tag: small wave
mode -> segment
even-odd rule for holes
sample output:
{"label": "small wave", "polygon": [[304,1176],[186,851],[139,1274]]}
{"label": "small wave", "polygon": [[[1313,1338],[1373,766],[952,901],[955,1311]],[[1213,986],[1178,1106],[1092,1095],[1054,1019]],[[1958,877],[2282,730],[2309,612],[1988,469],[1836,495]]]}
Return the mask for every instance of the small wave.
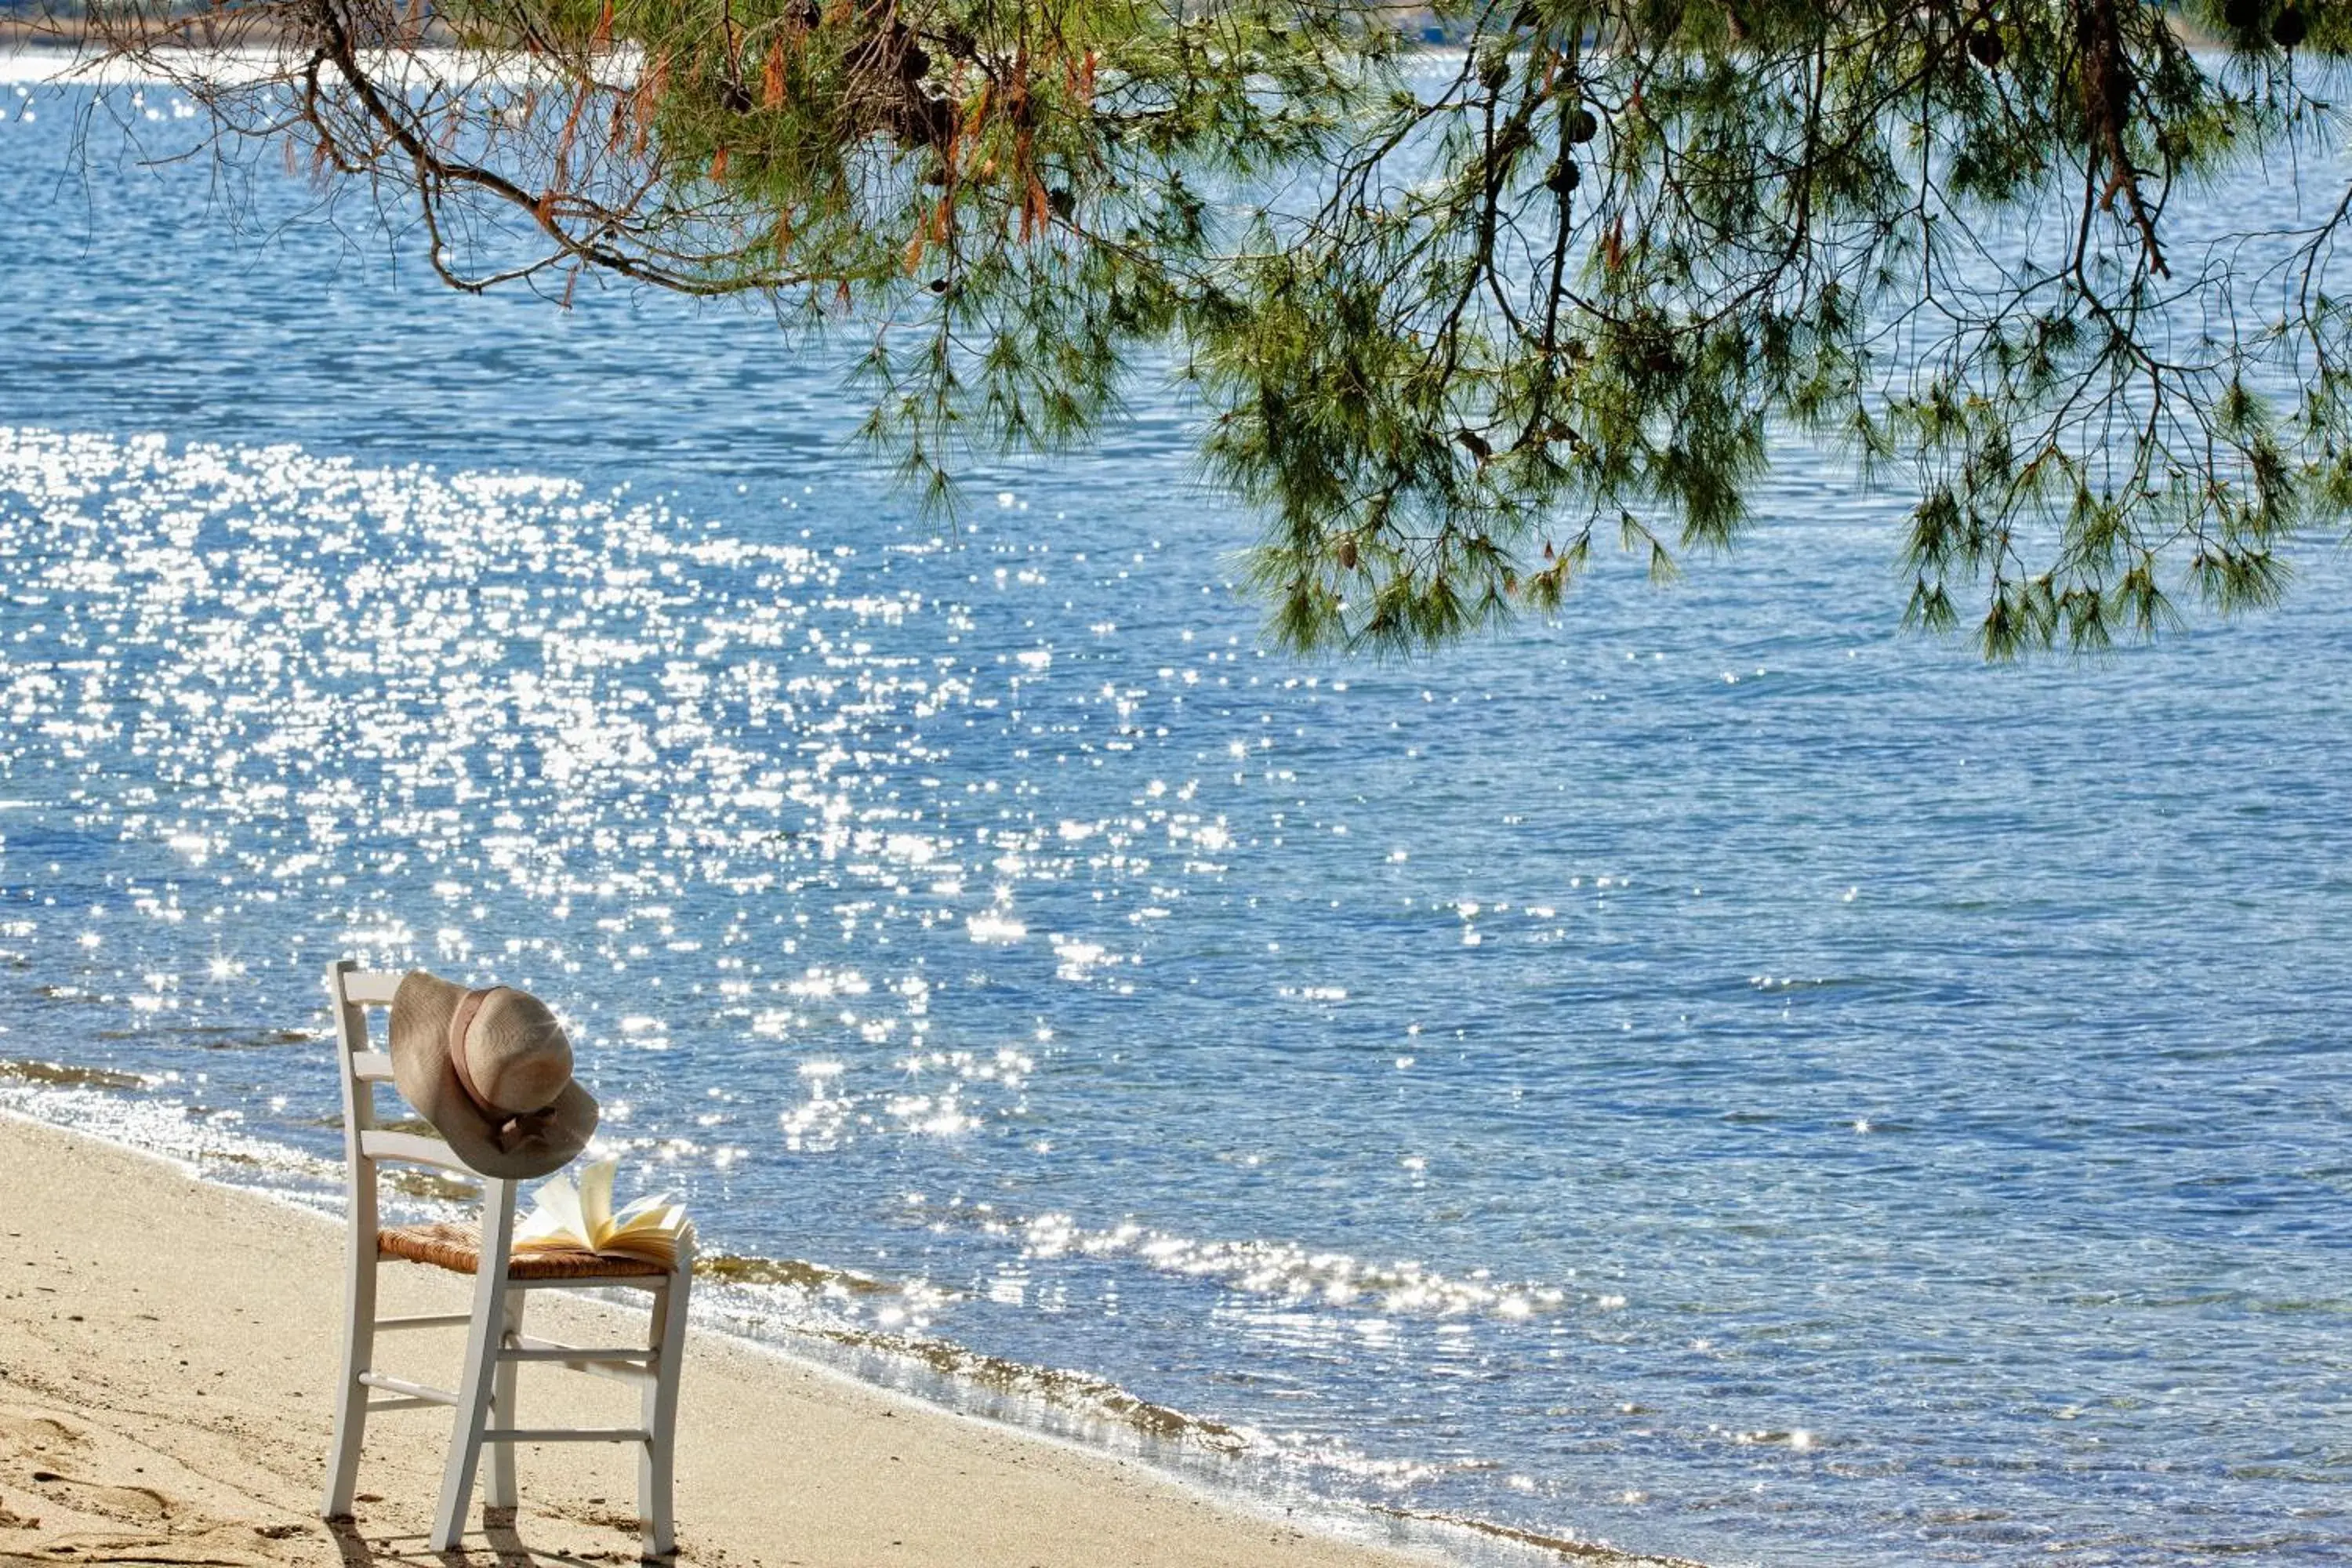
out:
{"label": "small wave", "polygon": [[1455,1513],[1373,1504],[1373,1511],[1393,1518],[1465,1531],[1484,1537],[1549,1553],[1563,1561],[1598,1564],[1607,1568],[1706,1568],[1692,1559],[1629,1552],[1607,1543],[1547,1534]]}
{"label": "small wave", "polygon": [[842,1290],[854,1295],[897,1294],[899,1286],[863,1274],[799,1259],[719,1253],[697,1257],[696,1275],[729,1285],[775,1285],[813,1291]]}
{"label": "small wave", "polygon": [[1129,1427],[1154,1438],[1192,1443],[1222,1455],[1235,1456],[1251,1448],[1250,1438],[1236,1426],[1146,1400],[1099,1376],[1069,1369],[1049,1368],[971,1350],[950,1341],[853,1329],[824,1328],[803,1331],[813,1336],[842,1346],[917,1363],[950,1381],[1004,1394],[1031,1399]]}
{"label": "small wave", "polygon": [[[1572,1305],[1570,1292],[1559,1287],[1444,1275],[1416,1261],[1370,1262],[1349,1254],[1276,1240],[1194,1240],[1130,1223],[1107,1230],[1086,1230],[1065,1214],[1003,1224],[1020,1235],[1026,1253],[1044,1259],[1070,1254],[1130,1257],[1163,1272],[1215,1279],[1230,1289],[1277,1298],[1290,1304],[1369,1309],[1389,1313],[1432,1317],[1478,1315],[1507,1321],[1561,1311]],[[1605,1308],[1619,1304],[1619,1298],[1602,1297],[1593,1303]]]}
{"label": "small wave", "polygon": [[462,1203],[478,1199],[480,1195],[478,1187],[464,1180],[430,1171],[398,1165],[379,1166],[379,1174],[386,1185],[406,1196],[436,1202]]}
{"label": "small wave", "polygon": [[194,1026],[162,1028],[119,1028],[95,1031],[94,1038],[110,1042],[184,1042],[207,1050],[270,1048],[309,1044],[327,1038],[323,1032],[281,1028],[251,1029],[230,1026]]}
{"label": "small wave", "polygon": [[0,1059],[0,1076],[49,1088],[73,1088],[127,1091],[146,1089],[150,1080],[139,1074],[75,1064],[35,1059]]}

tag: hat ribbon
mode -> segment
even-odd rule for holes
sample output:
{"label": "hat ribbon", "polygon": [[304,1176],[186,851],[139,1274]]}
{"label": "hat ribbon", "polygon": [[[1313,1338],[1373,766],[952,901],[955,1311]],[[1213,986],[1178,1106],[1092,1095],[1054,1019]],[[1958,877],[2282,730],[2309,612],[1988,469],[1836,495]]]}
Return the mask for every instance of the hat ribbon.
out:
{"label": "hat ribbon", "polygon": [[512,1152],[523,1145],[544,1141],[554,1122],[556,1108],[553,1104],[528,1112],[517,1113],[493,1104],[478,1090],[471,1076],[467,1043],[470,1025],[488,996],[508,987],[496,986],[468,991],[451,1016],[446,1051],[464,1095],[494,1124],[494,1135],[502,1152]]}

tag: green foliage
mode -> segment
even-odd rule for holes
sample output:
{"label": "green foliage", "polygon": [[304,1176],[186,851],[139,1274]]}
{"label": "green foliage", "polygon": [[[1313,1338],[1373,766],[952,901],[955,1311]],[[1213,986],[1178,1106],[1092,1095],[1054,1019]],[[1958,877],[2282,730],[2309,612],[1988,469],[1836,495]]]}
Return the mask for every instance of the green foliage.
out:
{"label": "green foliage", "polygon": [[[1462,52],[1411,49],[1379,7],[1311,0],[448,0],[435,13],[387,0],[257,0],[213,16],[194,63],[155,47],[172,29],[132,10],[105,37],[198,90],[233,132],[288,139],[421,215],[444,277],[467,289],[605,272],[696,293],[758,295],[790,323],[862,335],[867,437],[928,503],[952,509],[955,471],[976,456],[1067,449],[1115,420],[1137,368],[1171,360],[1204,407],[1203,465],[1266,521],[1251,568],[1284,642],[1414,650],[1560,604],[1604,537],[1668,579],[1683,553],[1724,550],[1759,527],[1749,502],[1778,441],[1829,443],[1918,498],[1902,550],[1912,624],[1939,631],[1972,618],[1987,655],[2101,647],[2179,623],[2181,597],[2225,612],[2277,599],[2285,535],[2352,509],[2352,345],[2330,273],[2347,213],[2336,191],[2294,232],[2231,233],[2174,214],[2179,197],[2225,211],[2234,182],[2291,177],[2337,132],[2311,80],[2352,47],[2352,3],[1920,0],[1449,0],[1433,10]],[[232,46],[262,40],[282,63],[257,80],[226,68]]]}

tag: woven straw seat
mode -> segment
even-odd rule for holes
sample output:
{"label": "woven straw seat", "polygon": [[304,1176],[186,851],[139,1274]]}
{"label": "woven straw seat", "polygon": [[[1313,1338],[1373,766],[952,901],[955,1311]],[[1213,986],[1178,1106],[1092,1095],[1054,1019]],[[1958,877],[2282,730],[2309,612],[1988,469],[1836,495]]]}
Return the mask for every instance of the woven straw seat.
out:
{"label": "woven straw seat", "polygon": [[[377,1237],[378,1255],[434,1266],[463,1274],[475,1274],[479,1263],[479,1237],[473,1228],[448,1222],[380,1228]],[[660,1265],[633,1258],[573,1250],[515,1250],[507,1270],[512,1279],[572,1279],[665,1278],[670,1271]]]}

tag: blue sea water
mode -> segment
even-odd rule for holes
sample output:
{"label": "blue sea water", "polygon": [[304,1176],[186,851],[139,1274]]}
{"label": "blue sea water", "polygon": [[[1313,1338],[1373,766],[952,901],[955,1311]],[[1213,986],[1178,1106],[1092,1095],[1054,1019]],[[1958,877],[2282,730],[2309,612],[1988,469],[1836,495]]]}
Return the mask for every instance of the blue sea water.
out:
{"label": "blue sea water", "polygon": [[[1800,448],[1783,452],[1746,547],[1655,590],[1631,559],[1601,571],[1559,618],[1417,663],[1303,662],[1266,650],[1231,567],[1253,524],[1193,477],[1188,408],[1147,382],[1132,421],[1085,457],[973,477],[974,513],[953,537],[879,483],[848,440],[860,408],[832,362],[748,311],[583,288],[576,308],[437,291],[413,254],[292,177],[70,156],[80,97],[0,97],[0,1051],[7,1102],[315,1182],[339,1147],[318,971],[333,955],[530,986],[566,1009],[613,1147],[691,1203],[710,1247],[820,1268],[718,1296],[754,1332],[938,1346],[1087,1375],[1023,1385],[1043,1402],[1100,1384],[1198,1419],[1174,1439],[1272,1486],[1732,1563],[2332,1563],[2352,1559],[2352,1082],[2344,1041],[2352,915],[2352,564],[2331,537],[2303,541],[2286,607],[2095,661],[1987,668],[1966,645],[1899,633],[1901,500]],[[168,151],[182,105],[114,91],[106,110]],[[27,1061],[116,1073],[61,1087]]]}

